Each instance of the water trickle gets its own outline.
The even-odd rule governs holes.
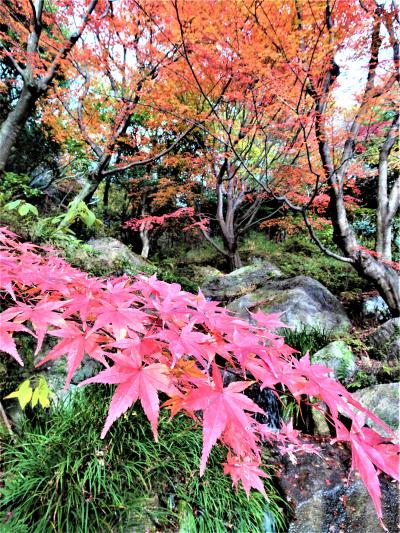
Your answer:
[[[264,513],[264,528],[263,532],[266,533],[277,533],[277,530],[274,516],[271,512],[267,506]]]
[[[255,419],[260,423],[268,425],[271,429],[279,429],[280,425],[280,415],[279,402],[274,392],[268,388],[260,389],[259,385],[255,384],[247,389],[247,396],[253,400],[265,413],[265,415],[257,414],[255,415]]]

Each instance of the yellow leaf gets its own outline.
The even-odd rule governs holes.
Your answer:
[[[51,392],[45,379],[41,376],[39,380],[38,384],[33,392],[32,399],[32,407],[35,407],[37,405],[38,401],[42,407],[45,408],[49,407],[50,403],[49,397]]]
[[[32,397],[32,390],[30,386],[30,380],[28,379],[21,383],[17,390],[11,393],[5,397],[6,399],[11,398],[17,398],[19,402],[22,409],[24,409],[31,399]]]

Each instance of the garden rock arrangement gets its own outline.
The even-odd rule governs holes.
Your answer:
[[[104,237],[90,240],[87,244],[92,248],[95,253],[88,259],[90,264],[86,265],[86,270],[99,270],[99,268],[117,272],[121,271],[130,274],[139,272],[149,266],[148,262],[140,256],[131,251],[127,246],[117,239],[110,237]]]
[[[265,261],[261,263],[245,266],[225,275],[216,276],[204,284],[201,289],[205,296],[211,299],[226,303],[234,299],[251,292],[262,286],[268,281],[282,276],[282,272],[273,264]]]
[[[242,318],[249,319],[249,312],[254,312],[260,309],[267,313],[278,312],[282,313],[281,320],[290,327],[297,329],[308,327],[319,328],[327,332],[339,332],[348,330],[351,325],[345,310],[337,298],[325,287],[319,282],[308,276],[299,276],[292,278],[266,281],[263,286],[240,297],[231,302],[228,306],[230,310],[239,314]]]

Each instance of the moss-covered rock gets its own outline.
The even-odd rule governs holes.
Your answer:
[[[353,393],[353,396],[365,407],[370,410],[375,414],[389,426],[393,429],[398,432],[400,431],[399,413],[400,391],[400,383],[391,383],[389,384],[381,384],[364,388]],[[376,427],[372,421],[367,418],[366,423],[372,427]],[[379,426],[379,431],[382,431]]]
[[[84,270],[97,274],[102,273],[106,274],[113,273],[126,273],[132,275],[142,272],[150,273],[152,269],[152,265],[140,256],[131,251],[127,246],[117,239],[110,237],[105,237],[89,240],[88,244],[94,253],[88,253],[82,249],[82,257],[78,257],[83,265]]]
[[[368,336],[368,342],[373,348],[373,353],[374,357],[382,360],[389,361],[400,362],[400,318],[398,317],[389,320],[374,331]]]
[[[333,377],[342,380],[346,380],[354,374],[356,368],[355,357],[350,347],[342,340],[338,340],[332,342],[311,356],[312,363],[320,364],[332,369],[333,371]]]
[[[207,282],[202,285],[201,289],[206,296],[218,301],[226,302],[239,297],[253,291],[262,286],[270,280],[280,277],[282,273],[276,266],[269,262],[263,261],[263,262],[242,267],[228,274],[215,276]]]

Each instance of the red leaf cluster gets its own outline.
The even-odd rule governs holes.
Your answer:
[[[156,439],[159,410],[159,391],[168,396],[165,406],[174,414],[181,411],[196,420],[203,430],[203,451],[199,470],[203,474],[211,448],[218,442],[227,448],[228,454],[224,471],[230,474],[235,485],[240,481],[248,495],[252,487],[264,493],[262,478],[266,476],[261,467],[262,448],[266,444],[277,446],[282,453],[292,453],[307,448],[291,425],[284,425],[277,431],[256,421],[252,414],[264,411],[243,393],[247,387],[255,382],[273,390],[278,385],[299,400],[304,395],[325,403],[329,409],[331,422],[335,427],[338,441],[350,443],[353,451],[352,468],[358,470],[372,497],[378,516],[382,517],[378,472],[382,471],[393,477],[398,476],[398,447],[372,429],[363,426],[366,415],[394,437],[393,432],[373,414],[360,405],[344,387],[329,377],[329,368],[311,364],[308,356],[297,359],[293,351],[273,329],[282,326],[278,315],[252,314],[252,324],[239,319],[215,302],[207,301],[200,291],[197,295],[182,291],[180,286],[159,281],[155,276],[120,277],[106,280],[90,277],[40,248],[19,242],[15,235],[4,228],[0,228],[0,296],[8,307],[0,315],[0,350],[10,355],[22,364],[13,336],[14,332],[28,332],[38,339],[37,353],[41,350],[44,337],[50,335],[58,338],[59,342],[39,363],[66,356],[68,369],[66,386],[86,354],[105,366],[98,374],[82,383],[117,384],[102,434],[103,439],[113,423],[139,399],[150,422]],[[339,410],[351,420],[351,430],[347,429],[339,419]],[[226,375],[235,376],[235,380],[226,385]],[[312,403],[319,410],[321,405]]]

